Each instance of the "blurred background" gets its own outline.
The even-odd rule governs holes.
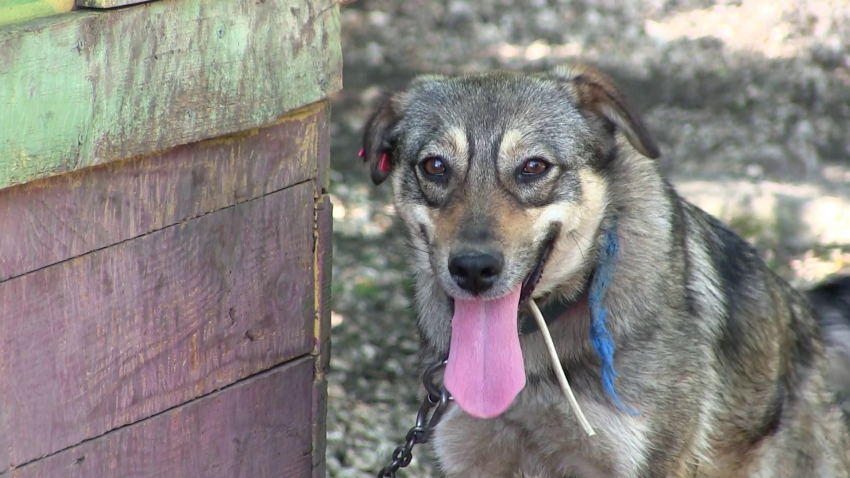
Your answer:
[[[800,287],[842,270],[850,270],[850,3],[846,0],[765,0],[723,1],[701,0],[357,0],[342,10],[345,89],[333,99],[331,192],[334,205],[333,309],[333,351],[328,424],[328,469],[330,477],[374,477],[413,424],[420,400],[416,361],[418,344],[411,301],[412,292],[401,231],[394,219],[388,184],[373,187],[357,155],[363,124],[381,92],[399,89],[416,74],[474,72],[496,68],[541,69],[573,58],[589,61],[613,77],[635,109],[643,115],[663,154],[659,164],[683,196],[720,218],[758,246],[771,267]],[[417,447],[414,461],[403,476],[427,478],[437,476],[426,447]]]

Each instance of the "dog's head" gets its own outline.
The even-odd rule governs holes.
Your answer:
[[[607,206],[606,166],[617,153],[616,131],[621,131],[638,153],[651,158],[659,157],[658,149],[639,118],[631,112],[611,81],[593,68],[583,65],[557,68],[543,74],[495,73],[459,77],[423,76],[413,81],[408,88],[387,98],[370,118],[364,136],[363,158],[371,167],[372,181],[378,184],[391,177],[397,211],[411,235],[417,268],[436,277],[442,289],[452,298],[498,298],[521,286],[524,294],[542,295],[557,289],[585,266]],[[547,263],[558,263],[558,267],[543,267]]]
[[[460,77],[425,76],[417,79],[405,90],[387,98],[369,120],[364,137],[363,159],[370,164],[374,183],[392,179],[396,209],[410,233],[420,306],[419,326],[430,349],[440,355],[449,350],[444,383],[462,409],[484,419],[502,414],[525,385],[526,378],[517,325],[518,309],[524,298],[556,293],[573,297],[582,287],[609,204],[607,171],[618,156],[616,134],[621,131],[635,149],[647,157],[657,157],[659,152],[644,127],[606,77],[589,67],[579,66],[538,74],[495,73]],[[442,320],[451,303],[452,321]]]

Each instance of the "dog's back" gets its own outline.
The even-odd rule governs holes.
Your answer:
[[[687,221],[695,221],[702,227],[690,228],[705,234],[697,243],[708,245],[710,269],[715,271],[727,309],[717,341],[720,404],[716,413],[712,465],[701,466],[697,476],[734,476],[770,476],[849,476],[850,428],[850,353],[850,276],[838,277],[817,286],[806,293],[795,289],[766,266],[755,249],[710,215],[688,204],[684,208]],[[743,440],[728,440],[735,433],[747,438]],[[839,402],[848,405],[842,413],[838,406]],[[713,473],[714,466],[722,474]]]
[[[845,414],[845,419],[850,427],[850,275],[842,275],[827,280],[807,292],[815,316],[821,326],[829,362],[829,384],[836,395],[836,400],[840,403]]]

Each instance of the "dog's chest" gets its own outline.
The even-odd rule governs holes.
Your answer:
[[[438,461],[449,477],[515,477],[562,478],[566,476],[581,478],[634,477],[637,470],[641,469],[647,454],[647,426],[642,419],[619,413],[607,406],[578,397],[580,405],[597,434],[590,438],[583,431],[565,401],[555,391],[530,395],[522,394],[519,401],[504,417],[488,420],[471,418],[455,407],[445,416],[434,437],[434,447]]]

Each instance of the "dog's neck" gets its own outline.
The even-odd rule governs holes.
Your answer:
[[[545,301],[541,307],[541,312],[547,325],[548,325],[565,316],[567,312],[576,307],[581,307],[586,308],[591,284],[594,276],[595,268],[583,282],[580,293],[572,298],[558,297]],[[518,331],[519,335],[528,335],[536,332],[540,330],[537,322],[535,321],[529,308],[527,300],[521,307],[518,323]]]
[[[582,281],[578,282],[579,286],[574,288],[579,293],[571,295],[554,292],[550,293],[550,297],[546,297],[536,300],[547,325],[552,323],[564,317],[573,308],[588,309],[588,300],[596,273],[603,265],[598,256],[591,270],[581,270],[585,277]],[[527,301],[520,306],[518,325],[518,335],[528,335],[540,330],[532,315]],[[604,238],[617,235],[617,227],[616,220],[612,217],[602,221],[604,226],[599,229],[599,236],[602,240],[598,241],[597,256],[601,253],[601,248],[605,247]],[[616,261],[616,257],[611,259]]]
[[[578,296],[568,300],[560,298],[548,301],[541,311],[547,324],[564,316],[567,311],[576,306],[584,306],[588,308],[590,321],[590,340],[600,360],[603,385],[606,392],[619,408],[631,414],[639,413],[625,407],[618,397],[614,388],[614,377],[617,373],[614,369],[613,359],[614,351],[614,342],[607,328],[607,309],[602,307],[603,299],[612,280],[619,256],[619,238],[616,217],[610,217],[600,232],[595,268],[588,275],[587,282]],[[520,312],[519,327],[519,334],[524,335],[539,330],[537,322],[526,317],[528,310],[527,303]]]

